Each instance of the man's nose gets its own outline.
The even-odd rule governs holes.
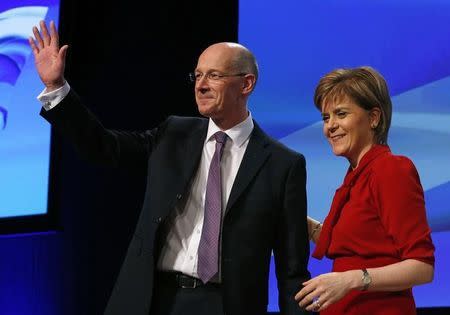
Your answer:
[[[209,88],[208,81],[205,75],[203,75],[197,80],[195,84],[195,88],[197,91],[204,92],[208,90]]]

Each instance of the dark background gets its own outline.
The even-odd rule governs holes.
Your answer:
[[[187,74],[195,68],[197,58],[203,49],[213,43],[223,41],[238,41],[238,0],[142,3],[75,0],[63,0],[61,4],[60,31],[62,44],[70,44],[67,60],[66,78],[85,103],[109,129],[143,130],[153,128],[170,114],[198,116],[193,93],[193,86],[188,83]],[[15,283],[15,276],[21,273],[30,287],[17,289],[23,305],[21,314],[48,315],[102,314],[117,275],[134,228],[143,198],[145,174],[135,174],[90,165],[77,156],[71,145],[54,132],[52,140],[49,206],[52,213],[58,212],[56,232],[1,238],[0,245],[2,251],[19,247],[23,253],[0,261],[0,268],[11,268],[11,281]],[[0,293],[0,314],[19,314],[9,301]],[[448,314],[448,310],[423,309],[418,314]]]

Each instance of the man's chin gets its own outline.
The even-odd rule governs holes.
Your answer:
[[[211,118],[212,117],[214,112],[213,109],[208,106],[198,104],[198,110],[201,115],[205,117]]]
[[[212,112],[206,111],[207,112],[203,111],[199,111],[200,115],[206,118],[214,118],[214,116]]]

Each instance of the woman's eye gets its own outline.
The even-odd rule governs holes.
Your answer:
[[[345,112],[338,112],[337,115],[339,118],[343,118],[348,114]]]

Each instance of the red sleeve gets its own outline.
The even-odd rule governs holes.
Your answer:
[[[418,173],[414,165],[408,158],[400,156],[390,156],[390,157],[379,161],[374,170],[373,179],[371,183],[372,189],[382,223],[389,236],[391,236],[397,248],[399,255],[403,260],[410,259],[415,259],[429,264],[434,265],[434,246],[431,239],[431,231],[427,221],[423,189],[421,185]]]

